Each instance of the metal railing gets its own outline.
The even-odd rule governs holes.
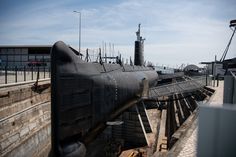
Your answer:
[[[0,67],[0,84],[4,84],[21,82],[33,80],[36,80],[38,76],[38,79],[49,78],[50,78],[50,67],[42,66],[30,66],[32,67],[26,66],[17,66],[11,67],[7,66],[4,66]]]
[[[207,86],[212,86],[212,82],[213,78],[212,76],[208,76],[204,75],[206,76],[203,75],[201,76],[199,76],[191,77],[191,80],[194,80],[201,84],[203,84]]]
[[[196,90],[202,88],[208,84],[205,82],[211,79],[208,78],[208,80],[203,76],[201,77],[197,77],[193,79],[185,81],[174,83],[166,85],[155,87],[150,89],[149,92],[149,98],[156,98],[162,96],[167,96],[172,95],[178,93],[182,93],[195,91]]]

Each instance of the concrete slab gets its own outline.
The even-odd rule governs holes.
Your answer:
[[[219,81],[219,86],[217,87],[211,87],[211,86],[209,87],[215,90],[215,92],[210,99],[208,103],[209,103],[210,106],[222,106],[223,102],[223,98],[224,86],[224,80],[220,80],[222,81]]]
[[[191,135],[187,138],[183,148],[179,154],[178,157],[196,157],[197,155],[197,150],[198,132],[198,123],[196,127],[194,130]],[[214,87],[210,86],[209,87],[215,90],[215,92],[207,103],[210,105],[208,106],[221,107],[223,103],[224,81],[225,80],[220,80],[222,81],[219,81],[219,85],[218,87]]]
[[[197,140],[198,128],[196,127],[189,138],[187,139],[184,147],[178,156],[179,157],[196,157],[197,149]]]

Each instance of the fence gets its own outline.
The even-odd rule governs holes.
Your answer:
[[[151,88],[149,92],[149,97],[152,98],[156,98],[162,96],[167,96],[172,95],[178,93],[191,92],[196,90],[202,88],[207,85],[206,81],[207,82],[211,80],[210,77],[200,76],[202,77],[196,77],[191,80],[184,81],[170,84],[156,87]]]
[[[194,80],[200,84],[207,86],[212,86],[212,76],[207,76],[201,75],[203,76],[199,76],[191,77],[192,80]]]
[[[40,66],[30,66],[32,67],[26,66],[17,66],[13,67],[5,66],[4,67],[0,67],[0,84],[4,84],[21,82],[26,81],[32,80],[36,80],[38,76],[38,79],[46,78],[50,78],[50,67]]]

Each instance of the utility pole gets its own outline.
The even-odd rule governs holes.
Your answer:
[[[81,12],[75,11],[72,12],[80,14],[79,15],[79,52],[81,55]]]

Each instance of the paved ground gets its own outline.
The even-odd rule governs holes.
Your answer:
[[[210,100],[209,103],[210,106],[222,106],[223,102],[223,95],[224,85],[224,81],[219,81],[219,87],[211,87],[211,88],[215,89],[215,93]]]
[[[193,132],[192,134],[187,140],[184,147],[178,156],[179,157],[195,157],[196,155],[197,143],[197,139],[198,127],[196,127],[196,128]]]
[[[197,141],[198,131],[198,127],[196,127],[188,139],[187,139],[183,149],[181,151],[178,156],[179,157],[196,157],[197,155]],[[223,94],[224,82],[222,81],[220,81],[218,87],[209,87],[215,89],[215,91],[214,95],[210,98],[209,103],[210,106],[222,106],[223,102]]]

